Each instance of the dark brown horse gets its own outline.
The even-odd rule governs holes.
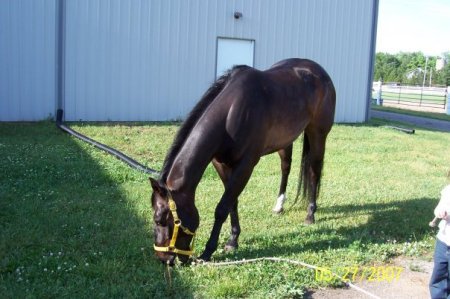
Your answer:
[[[278,151],[281,158],[282,179],[276,211],[281,210],[291,164],[292,144],[303,131],[304,137],[300,183],[303,187],[303,194],[309,201],[305,223],[313,223],[323,164],[326,138],[333,124],[335,108],[335,91],[332,81],[324,69],[315,62],[304,59],[289,59],[278,62],[265,72],[246,66],[236,66],[221,77],[210,87],[182,125],[165,160],[159,180],[150,179],[153,190],[152,199],[155,227],[155,248],[158,258],[162,261],[172,265],[177,254],[182,262],[187,260],[192,253],[190,245],[199,224],[199,215],[195,205],[195,194],[196,188],[208,164],[212,161],[226,189],[215,210],[215,220],[211,234],[200,259],[209,260],[217,248],[219,235],[223,223],[230,213],[231,221],[231,236],[226,245],[227,250],[237,248],[240,231],[238,212],[238,198],[248,181],[261,156]]]

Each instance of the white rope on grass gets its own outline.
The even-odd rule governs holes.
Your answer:
[[[217,262],[218,263],[212,262],[204,262],[202,261],[198,262],[194,262],[194,265],[199,266],[208,266],[215,267],[236,265],[252,263],[263,261],[283,262],[305,267],[316,270],[323,270],[319,267],[299,261],[292,260],[283,258],[269,257],[260,257],[262,258],[246,259],[237,261]],[[334,276],[338,278],[348,286],[372,298],[381,299],[380,297],[369,292],[353,284],[352,282],[348,281],[334,272],[329,272]]]

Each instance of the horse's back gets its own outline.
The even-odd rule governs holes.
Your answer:
[[[325,82],[331,82],[331,78],[326,71],[321,65],[316,62],[312,60],[299,58],[290,58],[288,59],[282,60],[278,62],[273,65],[266,71],[268,72],[284,70],[291,69],[297,73],[302,71],[309,72],[315,76],[318,77]]]
[[[261,71],[251,68],[243,68],[234,73],[226,88],[222,92],[218,99],[223,105],[228,107],[226,119],[226,131],[234,141],[240,144],[246,144],[250,140],[253,144],[262,143],[261,153],[265,154],[286,147],[296,139],[311,121],[317,119],[316,115],[322,108],[329,111],[319,117],[331,119],[331,124],[334,117],[334,102],[324,103],[323,97],[328,93],[326,90],[331,80],[323,68],[311,60],[294,58],[280,61],[267,70]]]
[[[303,102],[304,109],[309,110],[311,121],[322,124],[325,127],[331,127],[334,120],[335,107],[336,103],[336,95],[334,85],[329,75],[323,67],[318,63],[308,59],[290,58],[278,62],[265,72],[277,78],[284,76],[288,76],[294,79],[299,91],[296,98],[297,101]]]

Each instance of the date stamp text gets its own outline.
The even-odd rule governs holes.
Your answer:
[[[395,266],[346,266],[342,267],[335,268],[321,267],[317,267],[315,270],[315,280],[317,281],[330,282],[334,277],[339,278],[345,282],[360,282],[364,280],[370,282],[395,282],[399,280],[400,276],[404,269],[403,267]]]

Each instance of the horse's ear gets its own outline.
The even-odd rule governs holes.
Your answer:
[[[151,177],[149,177],[149,180],[152,188],[154,192],[163,193],[162,190],[162,188],[159,182]]]

